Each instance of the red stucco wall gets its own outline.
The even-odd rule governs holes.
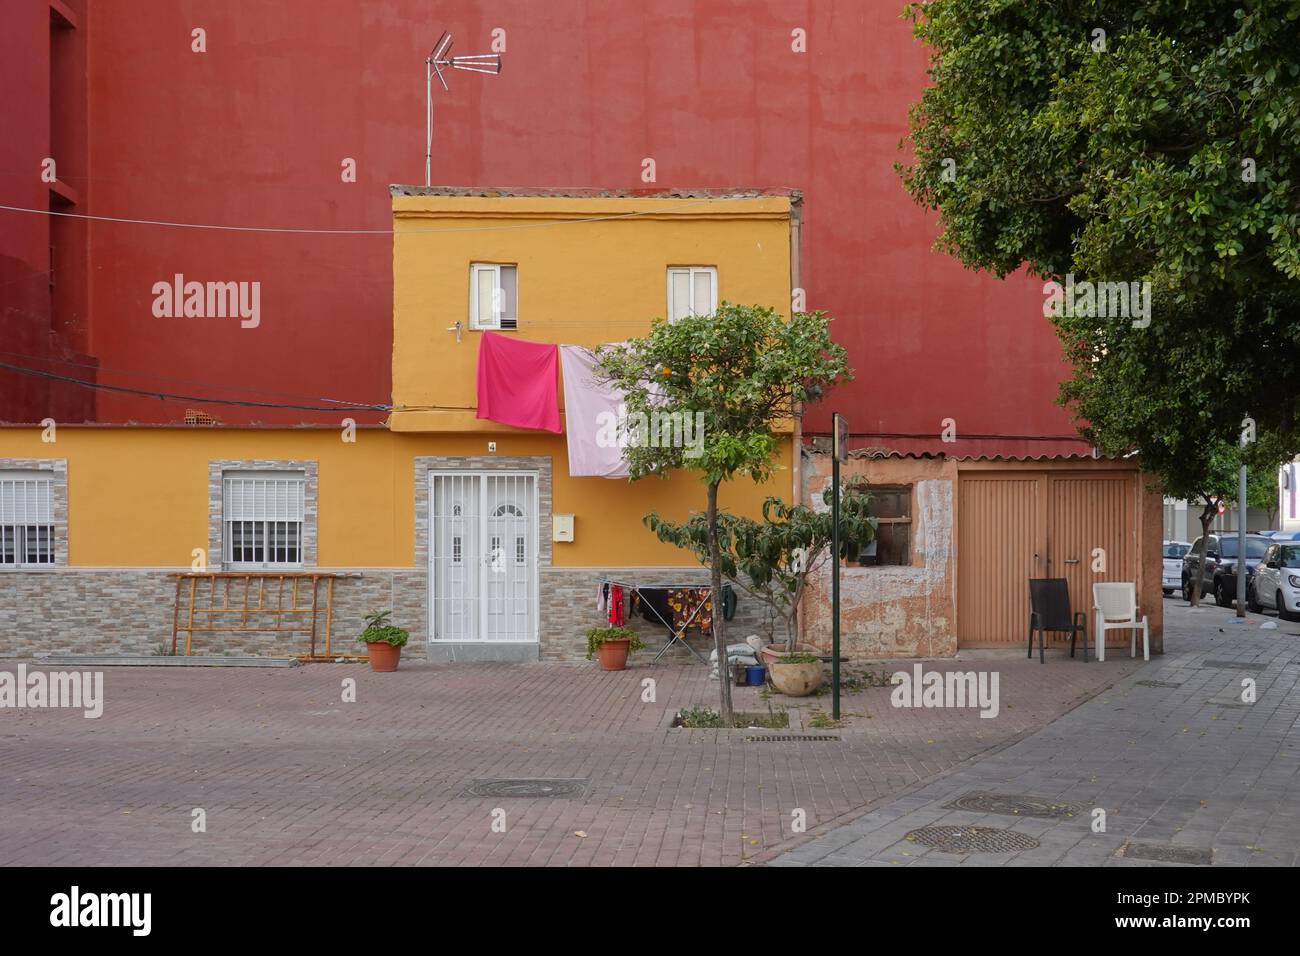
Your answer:
[[[506,30],[505,70],[499,78],[453,74],[450,95],[437,90],[435,184],[641,188],[642,159],[656,160],[657,187],[786,186],[804,190],[803,282],[809,305],[835,315],[835,337],[850,348],[858,379],[810,414],[809,429],[825,430],[832,408],[846,411],[856,431],[939,434],[942,418],[955,417],[959,434],[1069,435],[1073,429],[1052,400],[1063,371],[1037,283],[980,277],[930,250],[936,223],[907,199],[893,170],[909,107],[924,82],[926,58],[892,0],[660,0],[652,4],[579,0],[478,0],[357,2],[353,0],[142,0],[130,3],[91,2],[83,23],[90,46],[88,211],[104,216],[273,227],[386,229],[390,223],[387,184],[423,182],[424,58],[442,28],[455,33],[455,52],[487,52],[494,27]],[[323,397],[369,402],[389,399],[391,246],[386,237],[260,234],[101,223],[90,228],[90,350],[102,364],[101,381],[166,390],[311,404]],[[262,323],[256,330],[231,322],[153,318],[151,285],[177,273],[203,281],[262,281]],[[187,403],[102,393],[97,408],[103,420],[176,421]],[[339,415],[215,409],[226,421],[336,421]],[[978,446],[1006,454],[1044,453],[1072,446],[1014,442]],[[0,30],[0,64],[23,41]],[[9,0],[25,25],[39,0]],[[207,31],[207,53],[191,52],[191,30]],[[794,28],[807,30],[807,54],[791,52]],[[357,160],[357,183],[341,182],[340,163]],[[921,443],[866,438],[857,443],[913,448]],[[41,117],[35,112],[18,129],[41,135]],[[31,149],[4,162],[26,169]],[[12,214],[0,214],[6,235],[17,226]]]

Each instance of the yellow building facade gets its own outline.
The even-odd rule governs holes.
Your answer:
[[[394,187],[393,408],[387,427],[224,428],[219,426],[0,428],[0,656],[60,652],[143,654],[171,642],[179,626],[193,653],[320,654],[328,628],[332,653],[349,652],[367,610],[391,607],[394,621],[413,633],[407,654],[439,660],[574,658],[585,654],[585,629],[607,619],[596,605],[602,582],[700,582],[705,576],[690,556],[657,540],[641,523],[651,510],[680,520],[704,506],[704,486],[690,473],[637,481],[569,475],[566,437],[477,418],[476,373],[482,337],[489,332],[518,340],[592,347],[646,333],[652,321],[675,310],[707,311],[723,300],[790,310],[796,196],[740,194],[656,196],[468,194],[459,190]],[[723,506],[752,515],[768,493],[790,499],[798,471],[787,439],[775,477],[765,487],[739,481],[722,490]],[[286,575],[299,578],[291,603],[315,609],[281,615]],[[316,624],[316,644],[309,646],[308,617]],[[742,625],[759,611],[741,606]],[[663,633],[641,623],[656,645]],[[199,568],[208,576],[177,578]]]

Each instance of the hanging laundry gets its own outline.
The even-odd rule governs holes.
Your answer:
[[[680,632],[690,627],[698,627],[705,636],[710,635],[712,631],[713,613],[712,589],[708,587],[671,588],[668,593],[667,603],[672,613],[672,621],[674,629]]]
[[[619,410],[625,401],[625,392],[601,380],[596,371],[597,358],[594,352],[581,346],[560,345],[560,352],[565,398],[565,421],[570,475],[613,478],[626,478],[630,472],[620,442],[609,440],[611,433],[610,422],[618,422]]]
[[[555,345],[520,340],[486,331],[480,338],[477,369],[478,418],[516,427],[542,430],[559,434],[562,430],[559,417],[557,387],[557,350]]]
[[[621,585],[610,585],[609,596],[609,622],[611,626],[624,626],[626,622],[624,611],[623,590]]]

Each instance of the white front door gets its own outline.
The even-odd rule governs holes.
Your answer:
[[[538,542],[537,531],[537,483],[535,474],[522,472],[466,473],[430,473],[430,639],[436,641],[481,641],[530,642],[537,641],[536,578]]]

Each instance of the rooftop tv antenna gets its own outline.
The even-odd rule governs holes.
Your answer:
[[[499,75],[501,71],[501,54],[481,54],[452,57],[448,55],[452,44],[452,34],[444,32],[426,60],[426,147],[425,186],[431,186],[431,165],[433,118],[432,95],[432,80],[435,73],[445,91],[450,92],[443,69]]]

